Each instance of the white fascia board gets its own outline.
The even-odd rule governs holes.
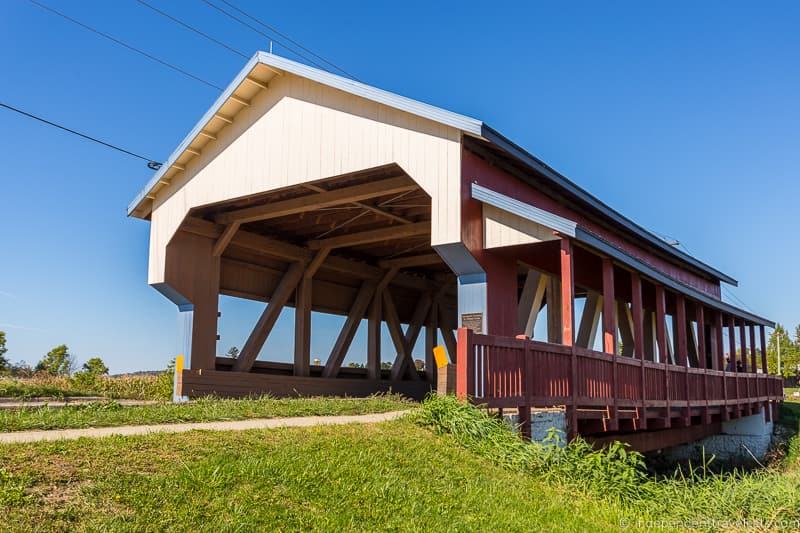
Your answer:
[[[502,194],[472,182],[471,187],[471,194],[472,198],[492,206],[559,232],[564,236],[575,237],[577,224],[573,221]]]

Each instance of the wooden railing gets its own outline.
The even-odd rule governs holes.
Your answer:
[[[672,408],[682,408],[687,419],[690,415],[690,409],[742,405],[747,415],[753,404],[783,400],[782,378],[764,374],[733,372],[684,367],[623,356],[615,356],[582,348],[508,337],[476,334],[466,328],[458,329],[457,372],[457,394],[474,402],[498,408],[565,406],[572,409],[573,417],[578,409],[606,409],[613,418],[618,409],[666,408],[664,417],[669,418]],[[728,408],[724,407],[717,412],[728,413]]]

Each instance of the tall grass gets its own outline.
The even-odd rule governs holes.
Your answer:
[[[41,373],[28,378],[0,378],[0,397],[27,398],[38,397],[99,396],[116,399],[168,400],[172,393],[173,374],[168,371],[155,375],[127,376],[112,377],[108,376],[96,376],[89,374],[77,374],[73,376],[57,376]]]
[[[800,473],[798,468],[800,445],[797,435],[790,441],[788,452],[782,462],[750,473],[740,470],[724,473],[714,473],[707,467],[711,459],[685,469],[678,469],[670,476],[656,478],[647,474],[643,456],[618,443],[602,450],[594,450],[580,438],[560,448],[557,434],[553,433],[544,443],[524,443],[507,424],[483,411],[450,397],[430,396],[415,416],[418,423],[441,433],[448,433],[461,445],[508,468],[519,470],[595,497],[610,500],[630,510],[631,517],[638,523],[670,528],[725,529],[756,528],[768,530],[800,530]]]

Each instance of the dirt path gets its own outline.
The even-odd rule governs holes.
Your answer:
[[[27,431],[0,433],[0,443],[20,443],[69,439],[76,439],[84,437],[105,437],[115,435],[141,435],[155,433],[178,433],[196,430],[235,431],[254,429],[266,429],[286,427],[301,427],[358,423],[373,423],[394,420],[410,411],[395,411],[391,412],[362,415],[319,416],[228,421],[126,426],[38,431]]]

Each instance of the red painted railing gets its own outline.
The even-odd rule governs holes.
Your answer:
[[[783,399],[782,378],[765,374],[726,372],[715,370],[684,367],[623,356],[616,356],[581,348],[508,337],[477,334],[463,328],[458,330],[457,379],[457,393],[462,397],[468,397],[474,402],[498,408],[527,406],[532,407],[564,406],[586,409],[651,408],[685,408],[688,417],[689,409],[694,407],[737,406],[779,401]]]

